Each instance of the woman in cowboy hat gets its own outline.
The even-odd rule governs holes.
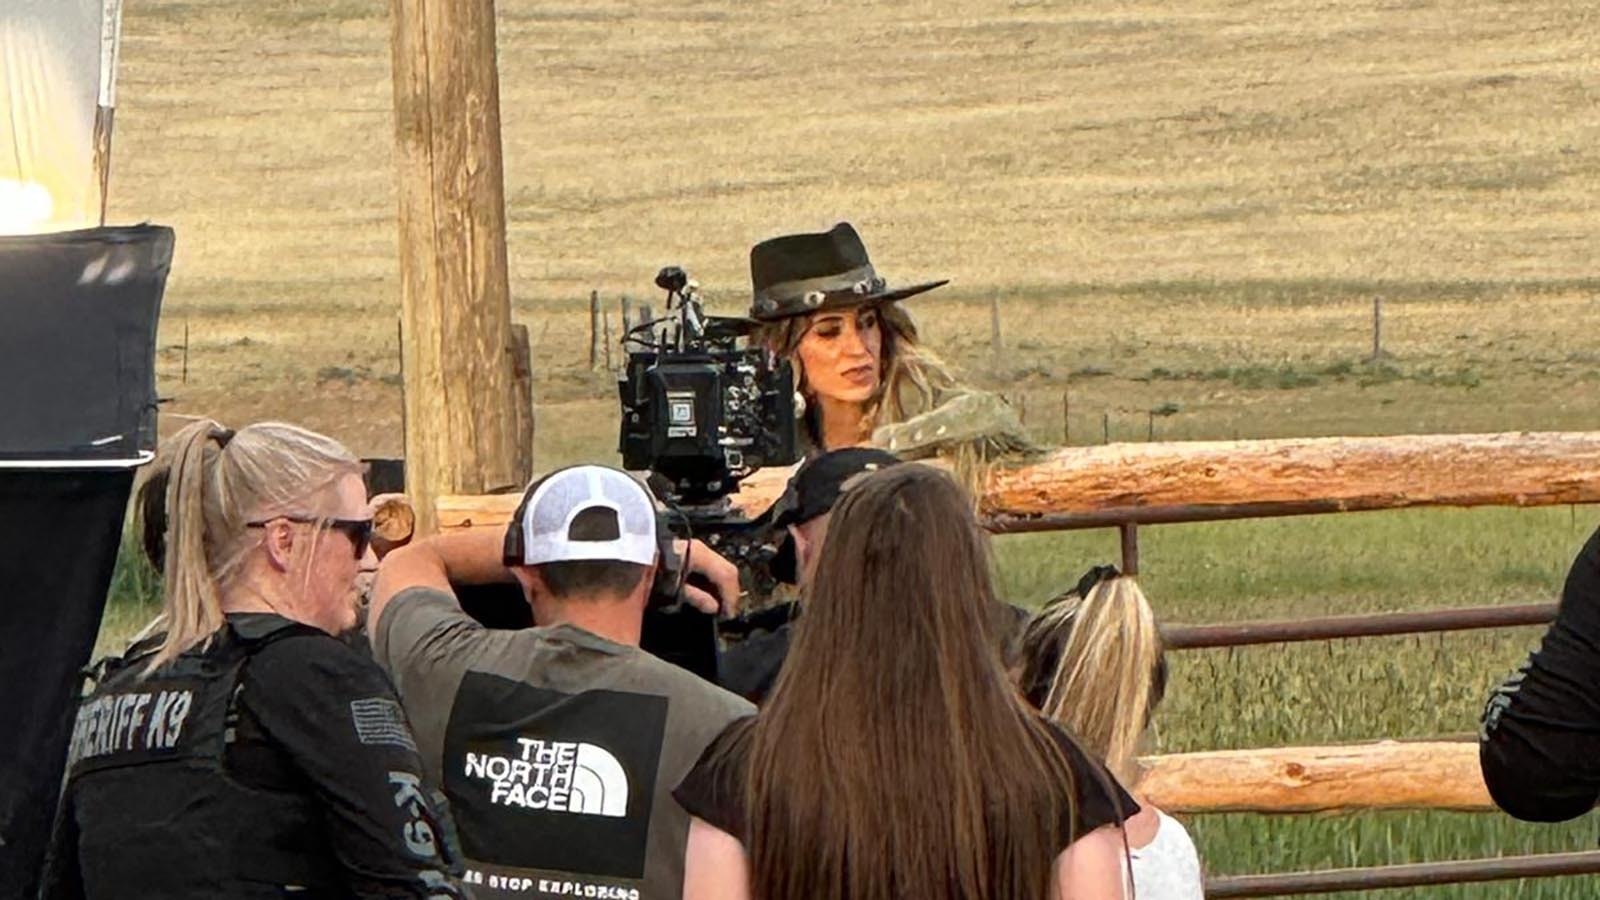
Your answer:
[[[751,317],[761,323],[754,339],[795,364],[799,391],[805,403],[803,436],[814,452],[861,445],[877,445],[910,458],[973,447],[981,458],[1032,449],[1014,412],[996,395],[964,389],[918,338],[916,326],[899,301],[948,283],[942,280],[892,288],[875,272],[861,238],[849,223],[839,223],[827,232],[780,236],[757,244],[750,253],[754,294]]]

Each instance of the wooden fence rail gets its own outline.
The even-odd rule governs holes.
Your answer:
[[[998,468],[988,480],[981,505],[985,513],[1000,519],[1003,531],[1096,527],[1129,522],[1148,524],[1430,506],[1537,506],[1600,501],[1600,432],[1546,433],[1521,433],[1120,444],[1061,449],[1033,465]]]
[[[1026,465],[998,467],[987,479],[979,503],[987,525],[995,532],[1062,530],[1133,524],[1157,524],[1433,506],[1539,506],[1600,502],[1600,432],[1523,433],[1120,444],[1062,448]],[[440,528],[505,524],[516,505],[516,496],[458,495],[438,498]],[[761,470],[745,482],[734,503],[749,513],[759,512],[779,496],[791,469]]]
[[[1170,812],[1191,813],[1246,812],[1276,813],[1348,812],[1362,810],[1426,809],[1487,811],[1495,809],[1479,772],[1477,743],[1469,741],[1385,741],[1367,744],[1212,751],[1144,757],[1139,761],[1144,773],[1136,785],[1157,807]]]

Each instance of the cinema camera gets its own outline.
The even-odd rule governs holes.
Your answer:
[[[769,594],[776,584],[768,568],[777,548],[764,522],[747,518],[729,501],[742,479],[762,467],[796,463],[801,455],[791,364],[763,348],[738,346],[756,325],[749,319],[707,316],[696,286],[679,266],[662,268],[654,281],[667,295],[665,316],[633,326],[623,337],[628,362],[619,377],[621,412],[619,447],[625,469],[650,472],[652,486],[667,505],[663,532],[682,538],[697,537],[739,568],[744,587],[755,594]],[[716,621],[677,604],[681,562],[666,554],[654,591],[654,615],[646,618],[646,648],[714,679]]]
[[[652,481],[674,515],[668,517],[668,527],[682,537],[698,537],[753,577],[763,578],[772,552],[753,523],[732,507],[729,497],[742,479],[761,467],[794,464],[800,455],[791,364],[762,348],[738,346],[756,324],[747,319],[707,316],[696,287],[681,267],[662,268],[654,281],[667,295],[666,316],[634,326],[623,338],[628,360],[619,380],[621,408],[620,449],[625,469],[652,472]]]
[[[755,324],[748,319],[706,316],[696,287],[681,268],[663,267],[654,282],[667,293],[667,316],[635,326],[624,338],[628,361],[619,382],[622,409],[620,447],[626,469],[651,471],[664,486],[670,502],[688,511],[727,506],[727,498],[750,473],[764,466],[793,464],[800,457],[791,365],[763,349],[736,346]]]

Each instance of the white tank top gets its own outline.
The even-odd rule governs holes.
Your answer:
[[[1144,847],[1130,848],[1131,870],[1136,900],[1203,900],[1203,880],[1196,848],[1184,825],[1162,812],[1157,811],[1159,825],[1155,836]]]

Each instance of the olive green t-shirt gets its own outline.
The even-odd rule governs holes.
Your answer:
[[[478,897],[676,899],[680,896],[689,817],[669,794],[716,735],[731,721],[755,711],[749,703],[645,652],[566,624],[511,631],[487,629],[462,611],[453,595],[436,589],[414,588],[400,592],[384,609],[373,640],[374,655],[394,681],[430,775],[441,785],[455,818],[468,870],[465,881]]]

